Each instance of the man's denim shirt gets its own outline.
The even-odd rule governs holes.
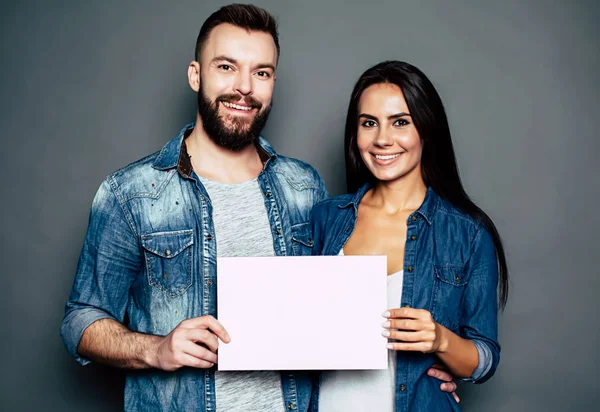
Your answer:
[[[483,382],[492,376],[499,362],[500,348],[497,337],[497,296],[498,268],[494,245],[491,236],[481,225],[440,197],[430,187],[420,208],[409,216],[407,223],[407,238],[405,248],[403,288],[401,302],[396,306],[418,308],[430,311],[435,321],[464,338],[471,340],[492,358],[491,367],[486,371],[477,371],[472,375],[477,379],[463,379],[467,381]],[[452,395],[439,389],[440,381],[427,375],[427,369],[438,360],[435,355],[416,352],[397,352],[395,410],[405,412],[460,410]],[[344,246],[354,230],[359,203],[370,187],[368,183],[355,194],[348,194],[327,200],[314,207],[311,219],[314,243],[313,253],[317,255],[337,255]]]
[[[85,329],[95,321],[106,318],[114,319],[127,325],[131,330],[154,335],[168,335],[182,320],[207,315],[217,316],[216,240],[214,234],[211,202],[205,189],[192,169],[183,140],[194,129],[191,123],[159,151],[112,174],[102,184],[93,201],[88,228],[74,283],[61,328],[61,335],[70,353],[82,364],[90,363],[77,353],[77,347]],[[258,177],[270,223],[276,255],[311,255],[312,245],[309,219],[312,206],[328,196],[320,175],[308,164],[276,154],[266,141],[260,137],[257,148],[264,165]],[[153,369],[136,371],[128,374],[125,391],[125,409],[145,411],[156,410],[180,410],[215,411],[214,369],[183,368],[175,372],[165,372]],[[308,411],[312,389],[312,380],[309,374],[281,372],[284,403],[281,409]]]

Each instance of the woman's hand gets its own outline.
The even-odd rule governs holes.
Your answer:
[[[435,322],[430,312],[426,310],[403,307],[405,308],[391,309],[382,315],[388,319],[381,325],[385,328],[382,335],[399,342],[390,341],[387,346],[389,349],[405,351],[418,351],[426,353],[446,352],[447,345],[446,333],[447,329]]]
[[[385,329],[382,334],[392,340],[387,344],[388,349],[404,351],[417,351],[425,353],[435,353],[454,376],[461,378],[471,377],[478,365],[478,351],[474,343],[461,337],[433,320],[431,313],[427,310],[404,307],[396,309],[390,309],[382,315],[387,318],[383,325]]]
[[[440,385],[440,390],[447,392],[452,394],[457,403],[460,403],[460,399],[456,392],[457,386],[456,382],[454,381],[455,377],[449,373],[444,365],[435,363],[428,370],[426,374],[443,382]]]

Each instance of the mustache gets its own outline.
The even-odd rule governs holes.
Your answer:
[[[252,108],[261,109],[263,104],[251,96],[246,96],[245,99],[242,95],[236,94],[224,94],[216,98],[216,102],[223,102],[239,104],[243,104]]]

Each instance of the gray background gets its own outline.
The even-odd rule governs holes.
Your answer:
[[[282,52],[272,116],[264,133],[278,151],[308,161],[320,171],[333,194],[342,194],[344,183],[342,144],[345,113],[352,85],[365,68],[385,59],[403,59],[420,67],[435,83],[447,107],[463,181],[470,195],[492,216],[504,238],[512,277],[510,301],[501,319],[502,362],[493,380],[482,386],[463,386],[460,391],[466,411],[581,411],[598,409],[599,334],[597,297],[600,279],[597,260],[600,198],[598,120],[600,84],[598,43],[600,8],[597,1],[498,1],[454,0],[349,2],[308,0],[291,2],[267,1],[256,2],[279,17]],[[1,3],[0,125],[2,144],[0,169],[3,180],[1,209],[2,229],[0,290],[1,348],[0,398],[3,410],[117,410],[122,408],[122,375],[102,367],[78,367],[65,350],[58,334],[64,304],[70,290],[93,196],[102,179],[112,171],[158,149],[195,115],[195,96],[187,84],[186,73],[200,25],[224,1],[137,2],[22,1]]]

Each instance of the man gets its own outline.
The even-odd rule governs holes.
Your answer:
[[[82,365],[94,361],[118,367],[138,370],[127,375],[125,394],[125,410],[305,411],[315,404],[312,375],[305,373],[279,372],[219,372],[215,370],[219,341],[229,342],[227,331],[216,319],[216,256],[258,256],[309,255],[312,247],[308,224],[311,207],[328,196],[325,186],[317,172],[308,164],[276,154],[269,144],[259,136],[270,112],[279,54],[279,45],[275,19],[264,10],[248,5],[229,5],[215,12],[205,21],[198,36],[195,59],[188,67],[189,84],[198,94],[198,112],[195,124],[188,125],[159,151],[112,174],[103,182],[93,202],[89,224],[73,288],[66,309],[61,334],[69,351]]]

